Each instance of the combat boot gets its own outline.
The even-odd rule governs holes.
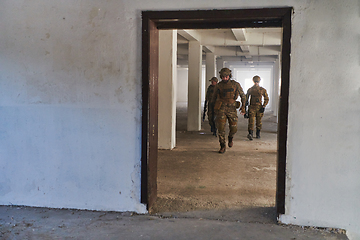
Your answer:
[[[224,153],[226,149],[226,147],[225,143],[220,143],[220,147],[221,147],[219,151],[219,153]]]
[[[256,131],[256,138],[260,139],[260,130],[258,128]]]
[[[228,145],[230,149],[233,145],[233,137],[228,137]]]
[[[253,140],[253,130],[249,130],[248,132],[250,133],[247,135],[247,137],[249,140]]]

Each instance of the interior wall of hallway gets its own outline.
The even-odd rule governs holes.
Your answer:
[[[219,77],[219,81],[221,81],[219,74],[220,70],[224,67],[225,67],[225,65],[224,60],[220,57],[219,56],[216,60],[216,67],[217,71],[216,73],[216,77]]]
[[[177,107],[185,107],[186,109],[188,102],[188,67],[182,66],[178,66],[177,69],[177,85],[176,89]],[[203,64],[202,69],[202,81],[201,85],[205,85],[206,80],[205,79],[205,70],[206,68]],[[203,104],[205,97],[205,92],[206,92],[205,88],[201,88],[201,94],[202,104]]]
[[[159,126],[158,133],[158,149],[173,149],[176,144],[176,109],[177,65],[177,30],[159,30],[159,59],[158,96],[158,122]]]
[[[287,157],[286,207],[285,214],[280,216],[280,222],[311,226],[343,228],[350,234],[360,236],[360,193],[359,189],[360,177],[360,122],[360,82],[357,77],[360,71],[359,37],[360,33],[360,3],[356,0],[339,1],[335,0],[261,0],[245,1],[209,0],[183,1],[180,8],[177,1],[114,0],[102,1],[74,1],[70,4],[62,1],[28,0],[1,0],[0,5],[0,18],[2,29],[0,39],[0,204],[83,209],[146,212],[146,206],[140,202],[142,80],[141,75],[141,10],[243,9],[293,6],[292,22]]]
[[[212,77],[216,77],[219,78],[216,73],[216,56],[214,53],[210,52],[207,52],[205,56],[205,67],[206,71],[205,80],[206,78],[205,85],[205,92],[211,83],[211,81],[209,81]]]

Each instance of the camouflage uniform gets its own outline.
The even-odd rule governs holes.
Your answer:
[[[248,111],[249,111],[249,115],[248,128],[249,134],[253,135],[252,134],[254,128],[255,118],[256,120],[256,129],[257,137],[260,138],[260,131],[262,127],[262,122],[261,120],[264,114],[263,111],[269,101],[269,98],[266,89],[262,87],[254,85],[250,88],[249,88],[247,92],[246,97],[247,102],[249,101],[249,97],[251,96],[250,101],[250,105]],[[264,101],[262,104],[262,97],[264,97]]]
[[[240,95],[244,107],[246,97],[244,93],[242,88],[239,83],[233,80],[230,80],[226,82],[222,81],[216,85],[215,91],[212,100],[213,104],[215,102],[214,109],[216,117],[216,125],[218,129],[219,141],[221,146],[225,146],[225,129],[226,119],[228,119],[230,132],[229,133],[229,143],[237,131],[237,122],[238,118],[236,110],[236,100]]]
[[[211,102],[213,93],[214,93],[215,85],[210,85],[207,90],[206,94],[206,98],[205,98],[208,105],[208,109],[207,114],[210,127],[211,125],[211,129],[212,133],[214,131],[216,132],[215,126],[214,111],[214,103]]]

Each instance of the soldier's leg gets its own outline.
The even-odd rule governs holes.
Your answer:
[[[247,137],[249,140],[253,140],[253,132],[255,120],[255,116],[256,112],[252,106],[250,106],[248,112],[249,112],[248,127],[248,133]]]
[[[262,118],[264,114],[265,113],[259,113],[261,112],[257,111],[256,118],[256,138],[260,138],[260,132],[262,128]]]
[[[227,116],[229,124],[229,131],[228,142],[228,146],[231,147],[233,146],[233,138],[237,131],[237,126],[238,118],[236,110],[236,108],[229,112]]]
[[[212,132],[214,136],[218,136],[216,134],[217,130],[215,121],[215,117],[214,104],[209,103],[208,108],[208,118],[209,124],[211,127],[211,132]]]
[[[211,127],[212,127],[212,123],[211,125],[212,121],[211,123],[211,118],[213,114],[210,109],[208,109],[207,114],[208,118],[208,122]]]
[[[218,130],[218,134],[221,150],[220,148],[219,153],[221,153],[225,152],[225,132],[226,116],[224,112],[225,111],[219,110],[216,114],[216,126]]]
[[[208,114],[208,118],[209,124],[211,127],[211,132],[214,133],[212,134],[216,136],[216,132],[217,130],[214,117],[214,112],[209,109]]]

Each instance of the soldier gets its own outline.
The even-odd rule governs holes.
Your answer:
[[[269,101],[269,98],[267,92],[265,88],[259,86],[260,78],[259,76],[254,76],[253,79],[254,85],[250,88],[248,90],[246,96],[246,103],[248,103],[249,101],[249,97],[251,96],[250,100],[250,105],[248,110],[249,114],[248,127],[248,133],[247,137],[249,140],[253,140],[253,131],[255,120],[256,118],[256,138],[260,138],[260,132],[262,127],[262,123],[261,120],[264,114],[264,112],[265,108]],[[262,98],[264,98],[264,102],[262,104]]]
[[[204,121],[206,109],[206,103],[208,108],[207,114],[209,123],[209,124],[211,127],[211,131],[216,138],[216,131],[217,131],[215,123],[214,108],[214,103],[211,102],[212,96],[214,92],[215,87],[218,82],[218,80],[215,76],[208,81],[211,81],[211,83],[207,89],[205,102],[203,119]]]
[[[234,80],[231,80],[231,70],[227,68],[222,68],[220,72],[220,77],[222,81],[216,85],[212,99],[212,103],[214,103],[214,110],[216,118],[216,126],[218,130],[219,140],[220,144],[220,148],[219,153],[224,153],[226,149],[225,133],[225,129],[226,119],[228,120],[229,124],[228,146],[231,148],[233,145],[233,138],[237,130],[237,122],[238,118],[236,110],[241,105],[236,100],[240,95],[241,99],[242,105],[240,110],[243,115],[245,112],[245,103],[246,97],[240,84]]]

